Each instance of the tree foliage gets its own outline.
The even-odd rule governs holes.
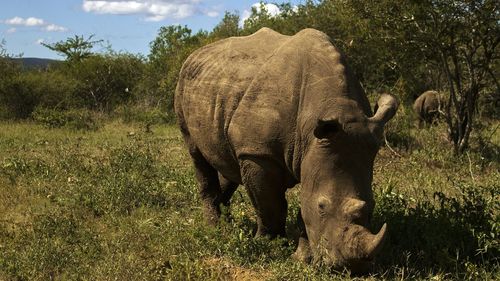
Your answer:
[[[40,43],[44,46],[51,50],[56,52],[60,55],[65,56],[66,60],[72,62],[77,62],[89,57],[93,54],[92,50],[96,44],[101,43],[103,40],[92,40],[95,35],[91,35],[86,40],[83,35],[81,36],[76,35],[72,38],[68,38],[64,41],[60,41],[52,44]]]
[[[272,17],[261,3],[260,9],[253,9],[250,17],[244,24],[243,34],[252,33],[265,25],[285,34],[292,34],[303,28],[308,27],[319,29],[329,35],[335,45],[346,54],[355,72],[368,92],[390,91],[400,96],[402,100],[409,103],[425,90],[436,89],[446,93],[448,102],[445,110],[446,120],[455,153],[460,154],[467,148],[471,131],[474,126],[478,100],[482,93],[489,92],[490,96],[499,95],[498,68],[500,33],[500,2],[491,0],[440,0],[408,1],[386,0],[369,2],[360,0],[345,1],[341,0],[326,0],[322,1],[308,1],[294,9],[282,4],[280,14]]]
[[[474,119],[480,93],[493,81],[497,84],[494,66],[499,57],[497,47],[500,41],[500,3],[496,1],[458,1],[454,0],[436,1],[408,1],[402,2],[389,0],[381,2],[374,7],[383,9],[371,10],[369,14],[373,17],[374,31],[386,36],[384,44],[395,56],[395,64],[398,72],[405,76],[405,70],[415,68],[407,72],[414,74],[415,81],[431,82],[432,86],[448,93],[447,104],[445,111],[446,121],[449,128],[450,137],[454,144],[454,150],[457,154],[463,152],[468,145],[469,137],[474,125]],[[425,74],[433,74],[439,77],[433,81],[425,81]],[[377,19],[382,19],[382,26]],[[366,4],[362,9],[366,9]]]
[[[131,54],[123,53],[125,54],[107,54],[95,55],[84,60],[66,66],[64,69],[70,76],[78,82],[78,86],[73,96],[74,102],[83,107],[105,112],[109,112],[117,106],[121,104],[125,104],[133,99],[136,92],[136,87],[143,77],[145,66],[142,58]]]
[[[216,25],[210,35],[215,39],[221,39],[239,35],[241,31],[239,25],[240,18],[238,14],[236,13],[225,12],[225,14],[223,18],[220,23]]]
[[[289,3],[276,4],[281,12],[271,15],[263,2],[258,8],[253,7],[250,16],[241,24],[238,13],[226,12],[221,20],[210,32],[202,31],[194,32],[186,26],[174,25],[161,27],[156,37],[150,44],[150,52],[146,59],[128,54],[116,54],[109,50],[106,54],[93,53],[93,47],[103,41],[77,35],[56,43],[43,45],[66,58],[66,64],[48,71],[60,71],[55,77],[67,77],[70,94],[64,94],[54,91],[55,87],[45,87],[61,100],[69,99],[73,101],[69,107],[83,107],[105,111],[110,111],[118,105],[132,102],[171,113],[174,93],[180,69],[184,61],[195,49],[212,42],[233,36],[248,35],[263,27],[269,27],[283,34],[291,35],[305,28],[314,28],[325,32],[340,51],[346,54],[349,63],[368,93],[387,91],[397,95],[405,103],[412,103],[414,98],[426,90],[433,89],[441,91],[447,96],[446,119],[455,153],[461,153],[467,148],[469,137],[474,126],[481,96],[492,105],[485,104],[493,109],[500,101],[498,45],[500,40],[500,2],[492,0],[440,0],[406,1],[388,0],[374,1],[350,0],[308,0],[295,7]],[[5,108],[5,93],[15,88],[13,81],[26,81],[35,78],[17,79],[23,72],[8,59],[0,43],[0,90]],[[40,93],[35,95],[40,105],[53,106],[51,102],[44,101],[49,95]],[[494,117],[499,109],[484,111]]]
[[[179,72],[184,61],[189,55],[193,51],[207,42],[208,32],[200,31],[193,35],[191,29],[177,25],[171,26],[161,27],[156,38],[150,44],[150,53],[148,57],[149,61],[149,78],[148,87],[153,89],[148,91],[156,102],[166,106],[166,110],[171,112],[173,108],[173,97],[178,77]]]

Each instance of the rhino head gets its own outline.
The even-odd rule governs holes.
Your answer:
[[[370,268],[373,259],[382,246],[387,234],[387,227],[385,223],[377,234],[372,234],[369,229],[371,216],[375,205],[371,187],[373,175],[373,164],[383,136],[383,128],[386,122],[394,116],[398,106],[396,99],[390,95],[384,93],[377,102],[378,108],[374,116],[368,117],[360,110],[348,110],[348,117],[344,112],[335,116],[322,118],[318,120],[313,133],[314,137],[311,141],[302,162],[301,171],[301,214],[307,235],[308,243],[307,251],[301,248],[300,241],[298,252],[308,252],[312,257],[313,261],[339,268],[347,268],[354,272],[365,272]]]

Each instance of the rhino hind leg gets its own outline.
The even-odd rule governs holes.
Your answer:
[[[216,225],[220,219],[221,211],[219,206],[222,194],[217,171],[211,166],[203,156],[197,147],[190,145],[189,152],[192,158],[195,169],[196,178],[199,184],[199,192],[203,205],[205,217],[209,225]]]
[[[277,236],[285,236],[285,229],[287,210],[287,202],[285,196],[286,186],[280,175],[281,168],[270,161],[256,158],[247,158],[240,161],[241,170],[243,183],[248,193],[252,203],[255,208],[257,217],[257,229],[256,236],[262,236],[267,235],[273,238]]]

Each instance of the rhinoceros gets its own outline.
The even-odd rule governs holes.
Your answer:
[[[256,211],[257,223],[256,235],[284,236],[287,213],[286,191],[300,183],[300,211],[298,224],[304,227],[294,257],[299,260],[316,262],[338,268],[346,268],[360,272],[369,268],[375,255],[380,249],[387,233],[385,223],[377,234],[372,234],[368,229],[375,204],[371,188],[374,160],[380,146],[384,125],[396,112],[399,102],[389,94],[379,97],[377,113],[372,117],[371,107],[360,84],[346,64],[344,56],[333,46],[328,35],[313,29],[305,29],[292,36],[286,36],[264,27],[252,35],[224,39],[198,49],[189,56],[181,69],[174,101],[178,124],[194,164],[200,194],[208,223],[217,224],[221,213],[220,204],[227,204],[238,185],[244,185]]]
[[[418,125],[420,128],[424,124],[432,124],[433,120],[438,115],[439,111],[443,106],[440,95],[437,91],[430,90],[421,94],[415,101],[413,105],[413,109],[417,115],[418,121]]]

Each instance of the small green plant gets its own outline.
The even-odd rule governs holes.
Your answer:
[[[7,273],[11,276],[16,276],[21,280],[49,280],[62,277],[69,279],[78,279],[89,273],[89,267],[97,262],[101,253],[101,247],[98,236],[95,232],[84,225],[85,218],[75,210],[55,208],[46,212],[34,214],[33,224],[17,224],[18,230],[14,232],[5,228],[0,228],[0,240],[3,244],[0,248],[0,273]]]
[[[159,109],[155,108],[153,109],[143,108],[131,105],[124,105],[119,107],[114,111],[114,115],[119,118],[124,122],[128,123],[135,122],[140,122],[151,125],[156,124],[162,124],[173,123],[174,116],[165,110],[163,111]]]

